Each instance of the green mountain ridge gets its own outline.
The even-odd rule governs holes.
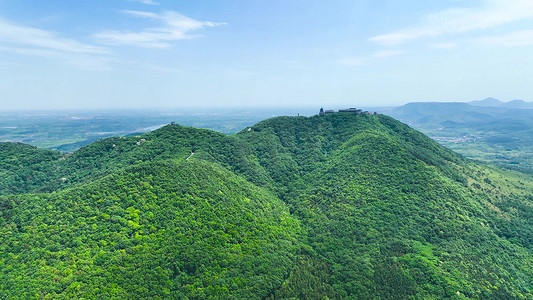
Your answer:
[[[265,297],[261,293],[280,285],[292,266],[297,243],[294,235],[299,231],[298,222],[291,217],[281,201],[268,192],[249,183],[214,164],[193,159],[186,161],[160,161],[140,164],[81,186],[51,194],[20,196],[4,217],[2,237],[3,252],[1,291],[13,291],[3,295],[16,298],[81,298],[145,298],[171,296],[177,298],[189,297],[202,299],[208,295],[223,296],[231,293],[233,297],[244,298],[250,294]],[[12,200],[4,197],[3,202]]]
[[[1,294],[5,298],[76,298],[267,299],[526,299],[533,297],[533,180],[528,175],[470,161],[443,147],[419,132],[387,116],[346,113],[336,113],[322,116],[302,117],[279,117],[265,120],[230,136],[207,130],[171,125],[140,136],[105,139],[86,146],[66,157],[34,148],[20,156],[46,157],[29,164],[23,172],[39,172],[46,168],[47,178],[36,176],[31,185],[16,181],[7,182],[0,198],[0,244]],[[12,161],[14,150],[8,155],[1,152],[1,161]],[[1,179],[12,179],[2,166]]]

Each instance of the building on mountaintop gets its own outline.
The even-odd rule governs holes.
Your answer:
[[[348,108],[346,109],[342,109],[338,111],[341,112],[347,112],[360,113],[363,111],[360,109],[352,108]]]
[[[368,111],[363,111],[362,109],[358,109],[353,107],[351,108],[341,109],[337,111],[333,110],[325,110],[322,108],[320,108],[319,115],[329,114],[338,112],[341,113],[346,113],[346,112],[358,114],[378,115],[380,114],[376,112],[374,112],[372,113]]]

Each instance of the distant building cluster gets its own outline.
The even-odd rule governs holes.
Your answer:
[[[352,108],[341,109],[337,111],[333,110],[325,110],[322,108],[320,108],[319,115],[322,115],[336,113],[352,113],[359,114],[378,115],[378,113],[376,112],[372,113],[367,111],[363,111],[362,109]]]
[[[478,136],[465,135],[460,137],[440,136],[430,136],[433,140],[441,142],[446,142],[458,144],[459,143],[475,142],[484,138],[480,136]]]

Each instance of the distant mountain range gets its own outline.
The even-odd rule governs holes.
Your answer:
[[[460,102],[412,102],[399,107],[393,108],[385,113],[409,124],[432,124],[436,125],[446,121],[448,123],[450,121],[462,124],[468,123],[469,124],[474,123],[485,126],[497,120],[505,120],[512,123],[527,122],[528,124],[533,116],[533,110],[513,107],[507,105],[491,106],[486,104],[495,102],[491,100],[483,100],[475,104]],[[512,102],[504,102],[507,104]]]
[[[533,170],[533,160],[530,155],[533,151],[533,102],[528,102],[521,100],[513,100],[505,103],[493,97],[482,100],[467,102],[412,102],[402,106],[377,111],[391,116],[434,138],[448,147],[468,157],[499,163],[510,166],[519,167],[523,170]]]
[[[507,102],[504,102],[495,98],[490,97],[482,100],[477,100],[468,102],[468,104],[476,106],[491,107],[517,108],[518,109],[533,109],[533,102],[527,102],[523,100],[519,99],[512,100]]]

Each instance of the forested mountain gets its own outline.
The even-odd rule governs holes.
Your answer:
[[[26,144],[18,143],[0,143],[0,194],[12,194],[23,193],[41,188],[51,180],[59,180],[55,175],[55,165],[62,156],[59,152],[41,149]]]
[[[469,161],[407,126],[387,116],[345,113],[307,117],[281,117],[265,120],[234,135],[226,135],[207,130],[171,125],[140,136],[104,139],[84,147],[70,155],[13,144],[3,144],[0,170],[2,185],[0,201],[0,295],[7,299],[26,298],[102,298],[279,299],[525,299],[533,297],[533,179],[525,174]]]

